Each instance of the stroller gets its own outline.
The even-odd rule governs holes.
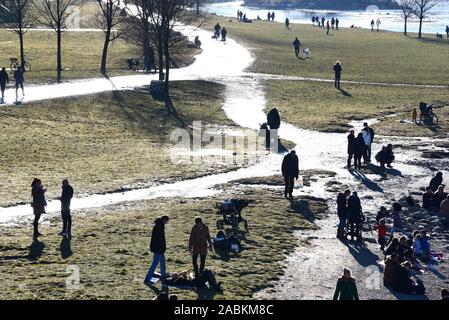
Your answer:
[[[238,231],[240,223],[243,221],[246,232],[249,232],[248,221],[242,217],[241,212],[243,209],[249,205],[249,201],[240,199],[227,199],[221,203],[215,203],[218,210],[217,214],[221,215],[222,219],[218,220],[216,224],[218,229],[223,230],[225,225],[231,225],[234,235]]]

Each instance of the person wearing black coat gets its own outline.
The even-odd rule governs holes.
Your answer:
[[[346,224],[346,221],[348,217],[348,209],[347,202],[349,195],[350,197],[350,191],[345,189],[344,193],[339,193],[337,197],[337,212],[339,219],[339,223],[337,231],[337,238],[342,239],[344,238],[344,228]]]
[[[350,169],[352,160],[353,157],[356,149],[356,138],[353,130],[352,129],[347,137],[348,143],[347,154],[348,152],[347,166],[348,170]]]
[[[0,72],[0,79],[1,97],[1,103],[5,102],[4,101],[4,94],[6,87],[6,86],[9,82],[9,78],[8,74],[5,69],[4,66]]]
[[[150,251],[154,254],[153,261],[145,278],[144,284],[149,285],[153,284],[152,279],[155,271],[158,265],[160,264],[161,275],[162,279],[166,277],[165,255],[166,248],[165,225],[169,220],[169,216],[163,216],[156,219],[153,227],[150,245]]]
[[[40,179],[35,178],[31,184],[32,190],[32,202],[33,212],[35,217],[33,223],[34,230],[33,231],[33,238],[36,239],[42,235],[38,230],[38,226],[41,214],[45,213],[45,206],[48,206],[46,201],[45,196],[46,189],[44,188]]]
[[[283,160],[281,170],[284,178],[285,184],[285,188],[284,195],[287,199],[287,193],[289,198],[293,198],[292,194],[294,187],[294,178],[298,179],[299,175],[299,171],[298,158],[295,151],[293,149],[290,153],[285,156]]]
[[[430,210],[428,209],[436,208],[436,203],[434,198],[434,194],[432,191],[431,187],[427,187],[426,189],[426,193],[423,194],[422,208],[426,209]]]
[[[70,186],[69,181],[65,178],[62,182],[62,193],[60,198],[61,204],[61,215],[63,223],[63,228],[59,235],[64,236],[71,237],[71,225],[72,225],[70,205],[73,197],[74,191],[72,186]]]
[[[439,186],[442,184],[443,180],[443,174],[442,172],[438,172],[431,180],[429,184],[429,187],[433,190],[431,191],[435,192],[437,191]]]
[[[337,61],[333,68],[335,75],[335,87],[339,89],[340,87],[340,82],[342,69],[340,61]]]
[[[279,129],[281,123],[280,114],[277,108],[272,108],[267,115],[267,123],[270,129]]]
[[[360,225],[363,219],[361,202],[355,190],[348,200],[348,221],[350,225],[350,230],[351,240],[354,240],[354,237],[356,237],[357,241],[361,241],[361,232]]]
[[[362,132],[361,134],[360,132],[354,142],[354,166],[357,171],[357,169],[359,170],[361,169],[361,165],[362,157],[365,151],[366,146],[365,145]]]
[[[412,267],[410,262],[404,262],[397,268],[396,273],[396,278],[395,285],[393,289],[398,292],[408,294],[425,294],[425,288],[422,281],[418,280],[416,283],[410,276],[411,268]]]

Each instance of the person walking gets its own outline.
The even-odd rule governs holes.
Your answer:
[[[272,21],[274,22],[275,17],[275,13],[276,12],[272,11],[271,16]]]
[[[375,23],[373,18],[370,24],[371,26],[371,31],[373,32],[374,31],[374,27]]]
[[[149,285],[153,285],[152,279],[155,271],[158,265],[160,265],[161,277],[162,279],[166,277],[165,253],[166,249],[165,226],[169,221],[169,216],[165,215],[157,219],[155,219],[151,237],[150,246],[150,250],[153,254],[153,259],[152,263],[144,280],[144,284]]]
[[[330,29],[330,25],[329,21],[327,21],[326,28],[327,30],[326,35],[329,35]]]
[[[340,88],[340,82],[342,69],[340,61],[337,61],[335,65],[333,67],[334,72],[335,76],[335,88],[341,89]]]
[[[350,225],[350,231],[351,239],[353,241],[355,236],[358,242],[362,240],[361,234],[361,230],[360,225],[362,221],[362,208],[360,200],[356,191],[355,190],[348,200],[348,221]]]
[[[48,206],[46,201],[45,196],[46,189],[44,188],[40,179],[35,178],[31,184],[32,190],[32,204],[34,217],[33,226],[33,239],[37,239],[38,237],[43,235],[38,231],[39,222],[41,215],[45,213],[45,206]]]
[[[325,24],[325,17],[322,17],[321,20],[321,25],[324,30]]]
[[[16,101],[18,98],[18,88],[20,87],[22,91],[22,96],[24,96],[24,73],[22,69],[22,67],[18,67],[18,68],[14,73],[15,84],[16,96]]]
[[[1,97],[1,103],[4,103],[4,94],[6,87],[6,86],[9,82],[9,78],[8,74],[5,69],[4,66],[0,72],[0,79]]]
[[[350,191],[346,189],[343,193],[339,193],[337,197],[337,212],[339,220],[339,223],[337,231],[337,238],[342,240],[345,238],[344,234],[344,230],[348,216],[348,207],[347,202],[350,195]]]
[[[293,150],[284,157],[281,168],[281,171],[284,178],[285,186],[284,193],[284,197],[287,198],[287,194],[290,199],[294,198],[293,197],[294,181],[295,177],[297,180],[299,176],[299,161],[297,156],[295,150]]]
[[[338,279],[336,289],[332,300],[359,300],[357,288],[355,280],[351,275],[351,270],[347,268],[343,268],[343,276]]]
[[[271,21],[271,12],[268,12],[267,16],[267,20],[270,21]]]
[[[209,229],[207,225],[203,223],[202,218],[196,216],[194,225],[192,228],[189,240],[189,250],[192,256],[192,262],[195,275],[195,278],[197,278],[202,274],[205,269],[205,265],[208,249],[211,250],[213,249]],[[200,266],[198,270],[198,257],[200,257]]]
[[[354,157],[356,148],[356,139],[354,131],[352,129],[347,137],[348,142],[347,151],[348,155],[347,162],[347,169],[350,170],[351,166],[352,158]],[[354,160],[354,164],[356,164],[355,159]]]
[[[299,57],[300,51],[301,43],[297,37],[296,37],[294,41],[293,40],[293,44],[296,58],[297,57]]]
[[[287,19],[286,17],[285,22],[286,29],[290,30],[290,22],[288,17]]]
[[[335,24],[335,19],[333,16],[331,20],[331,25],[333,31]]]
[[[380,28],[381,22],[379,17],[376,21],[376,22],[377,31],[378,33]]]
[[[226,41],[227,33],[227,31],[225,27],[224,26],[221,30],[222,41]]]
[[[364,125],[363,123],[364,128],[362,131],[363,136],[366,148],[365,151],[366,151],[364,159],[365,164],[366,163],[371,163],[372,145],[372,144],[374,140],[375,133],[373,129],[367,125],[369,124],[365,122]]]
[[[336,30],[339,30],[339,20],[337,17],[335,21]]]
[[[446,33],[448,39],[449,37],[449,25],[447,25],[446,28]]]
[[[72,227],[71,211],[70,207],[74,192],[73,187],[69,183],[67,179],[62,180],[62,193],[60,198],[61,204],[61,215],[63,223],[63,227],[61,232],[58,234],[61,236],[67,236],[69,239],[71,236],[71,225]]]
[[[215,32],[215,34],[214,35],[217,40],[220,38],[221,31],[221,27],[219,23],[217,23],[214,28]]]

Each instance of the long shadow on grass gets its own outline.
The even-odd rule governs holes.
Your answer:
[[[42,255],[45,247],[45,244],[37,239],[35,239],[29,247],[29,252],[27,258],[27,259],[31,260],[35,260],[39,259]]]
[[[381,187],[376,183],[370,179],[364,174],[359,171],[355,171],[351,170],[349,172],[357,179],[361,181],[369,190],[376,192],[384,193],[384,191],[382,187]]]
[[[66,237],[63,237],[60,244],[60,249],[61,257],[62,259],[66,259],[73,255],[73,252],[71,248],[71,242],[70,238]]]
[[[290,205],[291,210],[303,216],[308,222],[313,223],[314,223],[315,219],[315,214],[311,211],[308,200],[299,200],[293,199],[295,200],[291,200]]]
[[[348,97],[352,97],[352,95],[348,92],[341,88],[338,88],[338,89],[342,94],[344,96]]]

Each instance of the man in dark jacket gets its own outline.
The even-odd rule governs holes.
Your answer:
[[[18,98],[18,91],[19,87],[21,88],[22,92],[22,96],[24,96],[24,73],[21,67],[19,67],[14,73],[15,82],[16,98],[17,100]]]
[[[301,44],[298,38],[296,37],[294,41],[293,40],[293,44],[295,52],[295,56],[297,57],[299,56]]]
[[[189,251],[192,256],[192,263],[195,275],[195,278],[197,278],[202,274],[205,269],[206,255],[207,257],[208,250],[211,251],[213,250],[213,245],[210,234],[208,226],[203,222],[201,217],[196,217],[194,226],[193,226],[190,234],[189,243]],[[198,269],[198,257],[200,257],[200,266]]]
[[[62,193],[60,198],[61,204],[61,215],[63,222],[63,228],[59,235],[64,236],[71,237],[71,225],[72,225],[70,205],[73,197],[74,191],[68,180],[64,179],[62,182]]]
[[[281,121],[280,116],[279,110],[276,108],[272,108],[267,115],[267,123],[269,127],[269,129],[279,129]]]
[[[294,181],[295,177],[297,180],[299,176],[299,171],[298,158],[295,151],[293,150],[284,157],[281,170],[284,178],[285,184],[285,188],[284,195],[286,199],[288,195],[291,200],[293,197]]]
[[[158,265],[160,264],[161,275],[162,279],[166,277],[165,254],[166,249],[165,228],[165,224],[169,221],[169,217],[165,215],[155,220],[151,238],[150,246],[150,250],[154,255],[153,261],[145,278],[144,284],[149,285],[153,285],[152,279],[155,271]]]
[[[345,189],[344,193],[339,193],[337,197],[337,212],[339,219],[339,223],[337,233],[337,238],[342,239],[344,238],[344,229],[348,215],[347,209],[348,210],[347,202],[349,195],[350,197],[350,191]]]
[[[6,87],[6,86],[9,82],[9,78],[8,74],[5,69],[4,66],[0,72],[0,79],[1,97],[1,103],[4,103],[4,94]]]
[[[443,180],[443,174],[442,172],[438,172],[431,180],[429,184],[429,186],[433,192],[436,192],[441,184],[442,184]]]
[[[349,197],[348,202],[348,219],[350,226],[350,230],[351,240],[354,240],[354,237],[356,237],[358,242],[362,240],[361,235],[361,230],[360,225],[362,221],[362,209],[360,200],[357,194],[358,193],[354,191],[352,195]]]
[[[361,168],[361,160],[366,148],[363,137],[363,134],[361,133],[360,132],[354,142],[354,166],[356,170],[360,170]]]
[[[354,131],[352,129],[347,137],[348,143],[347,153],[348,153],[347,165],[348,171],[351,167],[351,165],[352,159],[355,153],[356,147],[356,139]]]
[[[335,87],[339,89],[340,88],[340,84],[341,74],[342,69],[340,61],[337,61],[333,68],[335,75]]]

